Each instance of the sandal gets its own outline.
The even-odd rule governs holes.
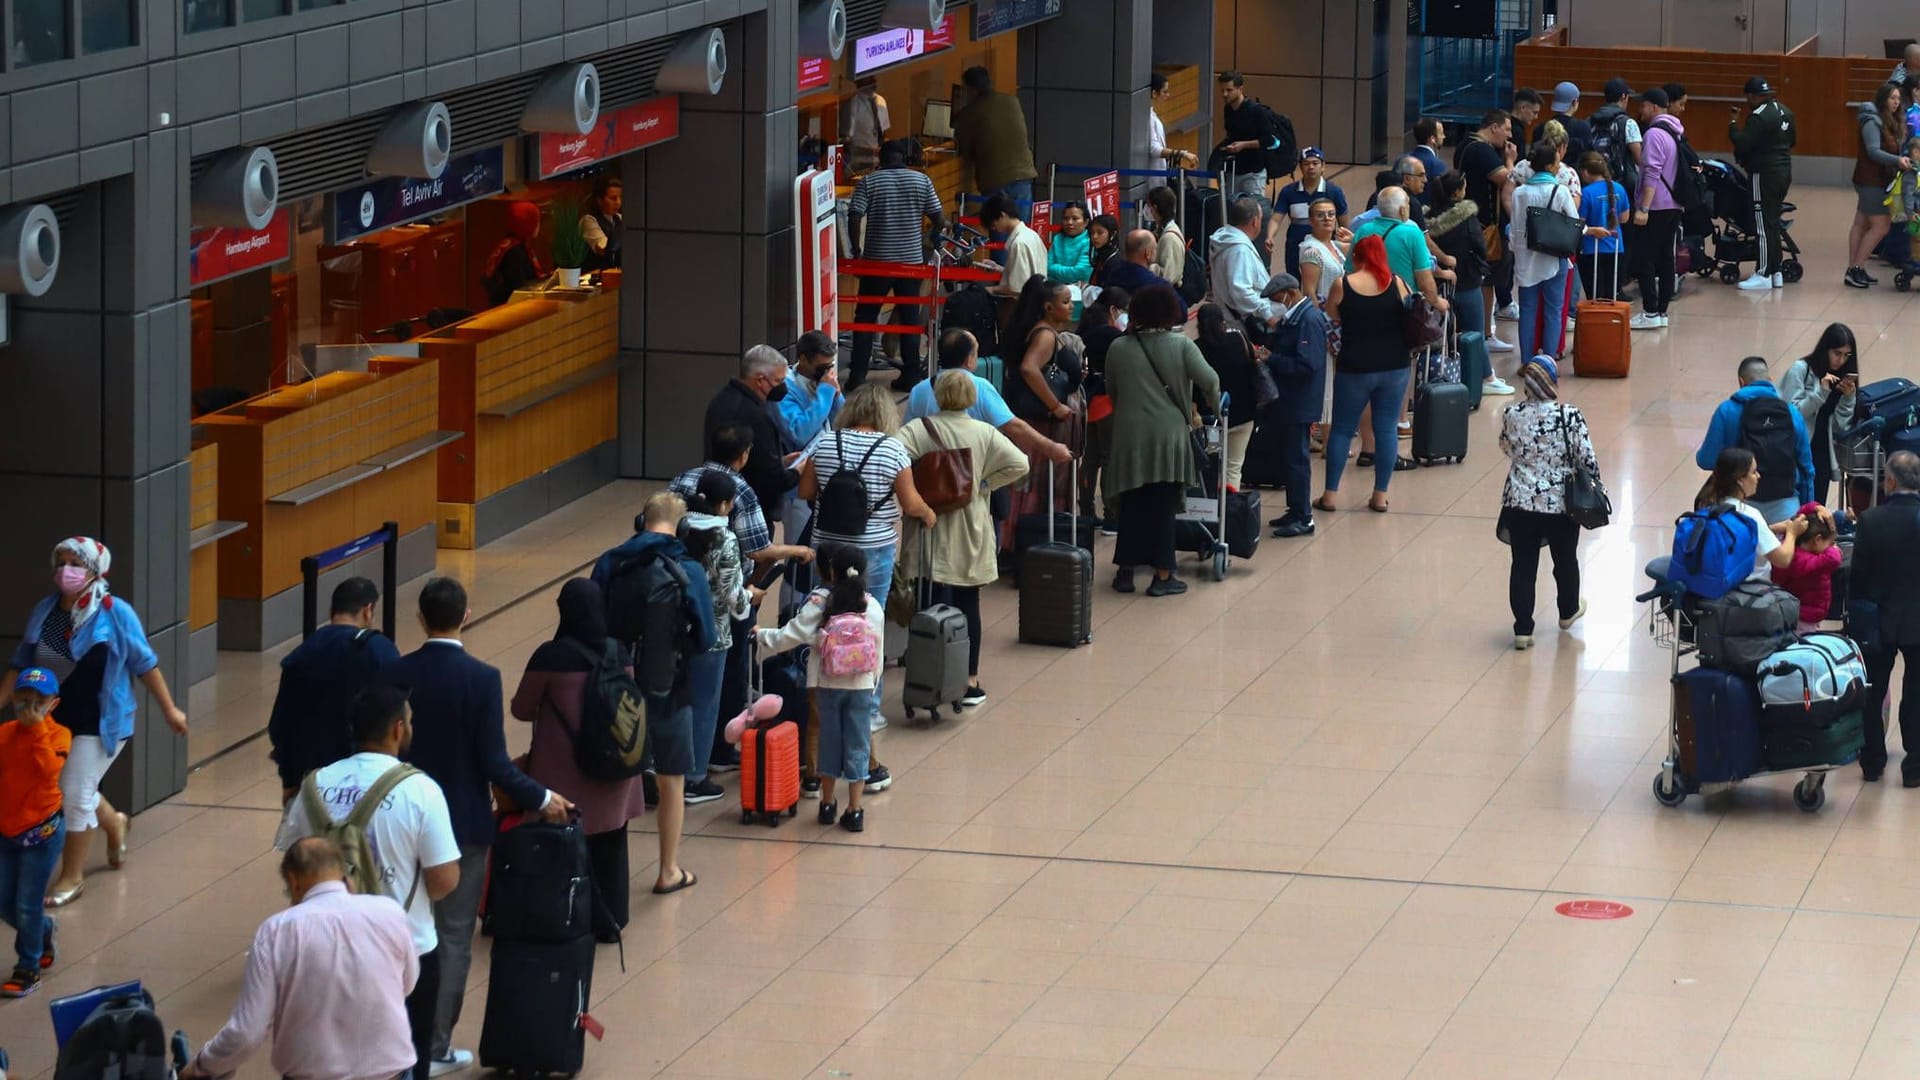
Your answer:
[[[1410,471],[1416,468],[1417,464],[1413,459],[1403,456],[1396,456],[1394,471],[1398,472],[1405,471]]]
[[[1323,494],[1320,498],[1315,500],[1313,503],[1314,508],[1322,512],[1331,513],[1337,512],[1338,508],[1332,503],[1328,495]]]
[[[1383,514],[1389,512],[1389,504],[1377,494],[1368,500],[1368,509],[1373,512]]]
[[[1355,462],[1355,466],[1359,468],[1371,468],[1375,462],[1375,454],[1372,452],[1363,452],[1357,455]]]
[[[674,893],[697,884],[697,878],[691,871],[681,868],[681,879],[671,886],[663,887],[656,885],[651,892],[657,895],[666,895]]]
[[[67,906],[80,898],[84,891],[84,881],[68,889],[59,890],[48,894],[45,900],[45,908],[52,909]]]

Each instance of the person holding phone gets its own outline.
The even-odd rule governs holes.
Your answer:
[[[1799,411],[1809,430],[1814,462],[1813,500],[1826,504],[1829,486],[1838,469],[1838,450],[1833,437],[1853,425],[1860,375],[1854,334],[1846,324],[1836,322],[1827,326],[1810,354],[1793,362],[1781,381],[1780,390],[1790,406]]]

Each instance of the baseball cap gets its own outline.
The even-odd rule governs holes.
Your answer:
[[[59,681],[48,669],[34,667],[23,670],[16,679],[15,690],[29,690],[47,697],[57,697],[59,693]]]
[[[1653,104],[1661,108],[1666,108],[1670,106],[1670,98],[1664,89],[1660,87],[1652,87],[1643,92],[1640,96],[1643,101]]]
[[[1745,83],[1744,92],[1749,95],[1762,95],[1772,93],[1772,89],[1764,77],[1755,75],[1748,78]]]
[[[1297,277],[1290,273],[1282,271],[1272,275],[1261,292],[1262,297],[1270,298],[1277,294],[1288,290],[1299,289],[1301,285]]]
[[[1607,101],[1614,101],[1631,93],[1631,87],[1628,81],[1623,78],[1616,77],[1607,81],[1604,87],[1604,96]]]
[[[1555,113],[1565,113],[1574,107],[1580,96],[1580,89],[1575,83],[1563,81],[1555,86],[1551,109]]]
[[[1325,156],[1322,150],[1315,146],[1308,146],[1301,151],[1301,158],[1307,158],[1309,157],[1325,161]]]

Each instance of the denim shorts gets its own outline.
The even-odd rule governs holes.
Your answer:
[[[646,698],[646,705],[649,752],[655,774],[665,776],[687,776],[693,772],[692,712],[691,703],[671,696],[658,696],[650,694]]]

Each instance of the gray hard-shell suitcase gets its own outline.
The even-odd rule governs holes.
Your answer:
[[[1414,394],[1412,425],[1412,458],[1423,466],[1446,461],[1463,462],[1468,452],[1470,417],[1473,406],[1470,390],[1461,382],[1435,382],[1422,379]],[[1424,358],[1413,365],[1419,379],[1432,366]],[[1433,350],[1445,350],[1451,333],[1444,332]],[[1446,316],[1451,331],[1452,315],[1450,310]]]
[[[1070,541],[1050,535],[1048,541],[1028,549],[1022,557],[1019,580],[1018,639],[1023,643],[1072,648],[1091,642],[1091,600],[1094,564],[1094,554]],[[1049,505],[1052,501],[1053,469],[1048,468]],[[1074,459],[1073,480],[1077,491],[1078,458]],[[1072,520],[1077,527],[1077,513]]]
[[[924,709],[931,719],[937,719],[940,706],[951,706],[955,714],[961,710],[961,701],[969,686],[970,634],[965,615],[955,606],[928,602],[925,578],[915,583],[918,605],[908,627],[904,662],[905,678],[901,696],[906,718],[911,719],[916,710]],[[930,533],[921,529],[923,558],[921,562],[922,574],[931,574]]]

